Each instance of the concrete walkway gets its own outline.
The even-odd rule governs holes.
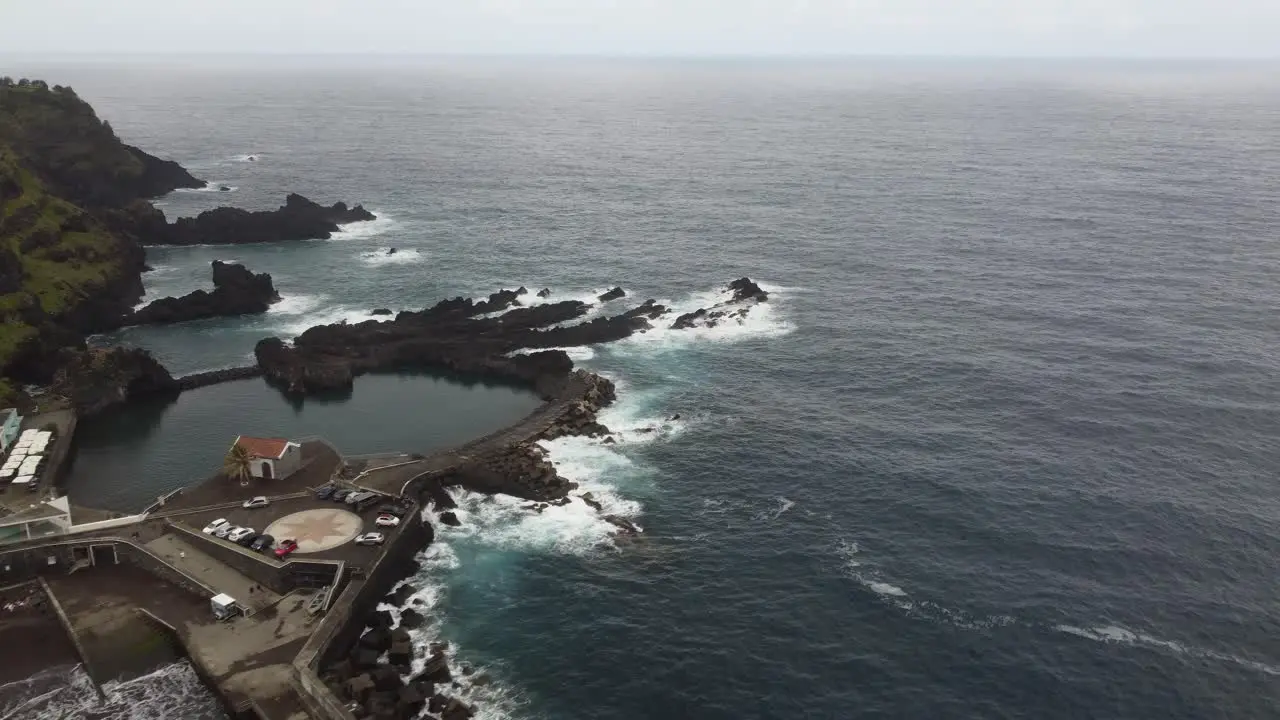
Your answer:
[[[229,595],[253,612],[257,612],[276,603],[280,596],[268,589],[259,587],[257,583],[223,563],[194,548],[173,534],[165,534],[145,544],[147,548],[170,564],[218,591]]]

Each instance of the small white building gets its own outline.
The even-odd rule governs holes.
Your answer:
[[[281,438],[258,438],[238,436],[232,447],[239,446],[248,452],[250,459],[250,472],[253,477],[263,479],[276,479],[288,477],[299,469],[302,464],[301,444]]]

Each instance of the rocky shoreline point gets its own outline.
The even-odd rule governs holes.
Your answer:
[[[325,382],[349,383],[357,372],[409,362],[419,367],[492,371],[485,379],[519,380],[543,392],[551,412],[534,434],[482,453],[434,478],[419,490],[424,507],[431,507],[441,524],[458,526],[454,501],[445,488],[454,485],[485,494],[504,494],[530,501],[522,509],[540,513],[551,507],[582,501],[625,537],[638,535],[641,529],[627,518],[606,512],[605,506],[590,492],[574,495],[579,485],[560,475],[539,442],[573,435],[612,439],[612,431],[598,420],[598,413],[616,400],[616,386],[607,378],[574,368],[563,350],[533,352],[541,359],[525,360],[511,348],[561,347],[590,343],[597,338],[619,339],[647,329],[669,311],[651,300],[619,315],[573,326],[546,327],[586,313],[577,300],[530,308],[510,306],[527,290],[495,292],[486,301],[451,300],[419,313],[399,313],[393,322],[330,326],[303,334],[293,348],[269,340],[260,345],[263,370],[305,394]],[[448,720],[467,720],[477,711],[459,696],[464,688],[487,684],[490,678],[465,664],[451,669],[445,643],[430,643],[422,671],[412,673],[415,651],[409,631],[427,622],[420,611],[411,606],[402,610],[398,625],[389,611],[379,609],[368,616],[365,631],[345,657],[326,668],[322,677],[340,698],[353,704],[356,717],[397,720],[427,716]],[[731,313],[746,309],[739,306],[767,300],[767,294],[746,277],[728,285],[729,298],[708,312]],[[415,588],[404,583],[385,600],[402,608]],[[472,343],[463,342],[463,334],[471,332]]]
[[[212,264],[213,291],[198,290],[181,297],[166,297],[155,300],[124,319],[124,325],[167,324],[207,318],[262,313],[281,299],[274,286],[271,275],[266,273],[253,273],[240,264],[214,260]]]

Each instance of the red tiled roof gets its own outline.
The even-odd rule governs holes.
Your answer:
[[[282,457],[289,443],[285,438],[258,438],[239,436],[233,445],[239,445],[247,450],[252,457],[261,458],[278,459]]]

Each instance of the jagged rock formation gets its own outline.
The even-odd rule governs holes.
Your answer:
[[[145,351],[140,349],[118,347],[109,349],[61,350],[58,369],[51,388],[54,393],[68,398],[79,413],[85,416],[96,414],[116,405],[139,399],[178,394],[179,385],[164,367]]]
[[[347,657],[327,669],[323,678],[339,698],[355,705],[359,717],[406,719],[420,717],[424,709],[445,720],[466,720],[474,715],[475,710],[449,691],[457,686],[442,643],[432,643],[422,670],[404,680],[410,673],[414,655],[411,638],[405,625],[392,629],[390,614],[384,610],[370,614],[367,628]]]
[[[165,297],[152,302],[125,319],[127,325],[172,323],[212,317],[241,315],[265,312],[271,304],[280,299],[273,285],[271,276],[265,273],[254,274],[242,265],[212,261],[213,291],[197,290],[179,298]]]
[[[289,194],[284,205],[276,210],[252,212],[237,208],[223,207],[203,212],[194,218],[181,218],[170,225],[162,236],[155,239],[156,244],[186,245],[203,244],[244,244],[328,238],[344,224],[376,218],[359,204],[349,209],[342,201],[326,208],[298,194]]]
[[[729,283],[725,290],[730,293],[729,299],[710,308],[700,308],[695,311],[678,316],[670,327],[674,329],[688,329],[698,327],[714,327],[728,319],[745,317],[755,303],[767,301],[769,294],[748,278],[744,277]]]
[[[650,327],[649,320],[667,311],[652,301],[616,316],[574,325],[560,325],[586,314],[590,306],[577,300],[526,307],[512,307],[527,290],[501,290],[482,302],[459,298],[447,300],[420,312],[402,311],[391,321],[315,326],[293,340],[292,347],[276,337],[260,341],[254,351],[268,379],[296,394],[350,387],[356,375],[373,370],[422,369],[519,384],[549,397],[572,369],[572,362],[563,350],[536,350],[615,341]]]

